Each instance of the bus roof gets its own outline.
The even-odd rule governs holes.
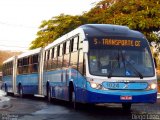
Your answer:
[[[18,60],[20,58],[22,58],[36,54],[40,52],[41,50],[41,48],[37,48],[37,49],[26,51],[28,52],[23,53],[18,56]]]
[[[3,64],[10,62],[14,60],[16,56],[13,56],[7,59],[8,60],[3,61]]]
[[[57,45],[65,40],[66,40],[80,33],[82,33],[81,36],[84,35],[84,32],[82,28],[79,27],[70,32],[57,39],[56,40],[45,47],[45,50],[47,50],[51,48],[55,45]]]
[[[108,24],[88,24],[80,26],[84,31],[86,35],[91,37],[92,36],[119,36],[130,37],[141,38],[145,36],[141,33],[140,32],[129,29],[127,26],[116,25]]]

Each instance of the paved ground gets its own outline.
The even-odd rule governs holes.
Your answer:
[[[68,106],[68,102],[61,101],[49,103],[42,99],[36,98],[26,98],[10,97],[11,99],[11,106],[8,108],[0,110],[0,120],[131,120],[142,120],[147,119],[156,120],[156,118],[160,119],[160,100],[159,98],[156,104],[136,104],[132,106],[132,111],[127,113],[122,110],[121,105],[113,104],[98,105],[94,106],[90,106],[80,105],[82,106],[78,110],[74,110],[72,107]]]

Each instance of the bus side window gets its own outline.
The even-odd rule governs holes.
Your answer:
[[[29,67],[28,70],[29,68],[29,73],[32,73],[32,56],[29,56]]]
[[[52,48],[52,55],[51,59],[55,58],[54,57],[54,48]]]
[[[82,67],[84,67],[83,62],[84,57],[83,56],[83,51],[81,49],[79,52],[79,58],[78,67],[78,71],[83,75],[84,72],[83,71],[84,68]]]
[[[49,52],[48,65],[48,70],[51,70],[52,68],[51,63],[52,65],[52,49],[50,49]]]
[[[60,47],[60,52],[59,63],[59,67],[62,67],[63,57],[63,44],[61,44]]]
[[[49,70],[49,62],[50,54],[50,50],[48,50],[47,59],[47,64],[46,62],[47,66],[47,70]]]
[[[77,51],[78,47],[78,39],[77,38],[79,37],[77,37],[71,40],[71,54],[70,59],[71,57],[70,62],[70,66],[72,66],[72,68],[77,69],[78,65],[78,49]]]
[[[62,52],[63,44],[62,44],[58,46],[57,49],[58,62],[57,66],[58,68],[62,67]]]
[[[18,62],[18,74],[22,74],[23,70],[22,72],[22,59],[19,59]]]
[[[73,45],[73,52],[78,50],[78,46],[79,42],[78,44],[79,37],[78,36],[74,38]]]
[[[28,57],[24,57],[26,58],[23,58],[23,64],[22,62],[23,66],[23,74],[29,73],[28,72],[28,66],[29,62],[28,64],[29,60],[28,62]]]
[[[38,72],[38,54],[36,54],[32,56],[31,70],[32,73],[34,73]]]
[[[70,42],[70,52],[74,52],[73,51],[74,39],[71,39]]]
[[[50,49],[52,50],[51,59],[51,69],[54,69],[54,48]]]
[[[66,47],[63,47],[67,50],[63,50],[66,52],[64,52],[65,54],[64,53],[63,63],[63,67],[68,67],[69,65],[70,52],[69,54],[70,46],[70,41],[67,41],[66,43]]]
[[[53,62],[52,65],[52,69],[56,69],[57,67],[57,47],[54,47],[54,54],[53,52],[54,56],[52,62]]]
[[[79,41],[78,39],[79,43],[78,44],[78,49],[82,49],[83,45],[83,41],[80,37],[79,35],[78,37]]]
[[[44,62],[44,69],[47,70],[47,63],[48,51],[45,51],[45,55]]]

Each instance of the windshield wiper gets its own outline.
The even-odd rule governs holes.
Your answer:
[[[141,80],[142,78],[143,80],[143,75],[133,66],[130,62],[126,61],[128,64],[128,66],[129,64],[131,68],[137,73]]]
[[[143,75],[131,63],[125,60],[123,53],[123,54],[121,49],[122,61],[126,72],[126,65],[125,62],[127,62],[134,71],[134,73],[136,73],[140,77],[140,79],[143,79]],[[111,78],[112,77],[112,74],[116,68],[115,66],[111,69],[111,71],[109,72],[109,74],[108,74],[108,78]],[[117,58],[118,62],[120,66],[120,61],[119,58],[120,58],[120,56],[118,51],[118,54],[116,58]],[[119,51],[119,50],[118,50]]]
[[[125,65],[126,61],[135,72],[137,75],[138,73],[138,77],[139,75],[140,79],[143,79],[143,76],[132,64],[124,58],[124,56],[122,52],[122,51],[121,49],[122,60],[124,64],[125,70],[126,72],[126,63]]]

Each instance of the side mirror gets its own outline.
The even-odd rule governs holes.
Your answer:
[[[157,68],[157,63],[155,57],[154,60],[155,68]]]
[[[84,40],[83,43],[83,51],[84,53],[88,53],[89,49],[89,45],[88,41]]]

